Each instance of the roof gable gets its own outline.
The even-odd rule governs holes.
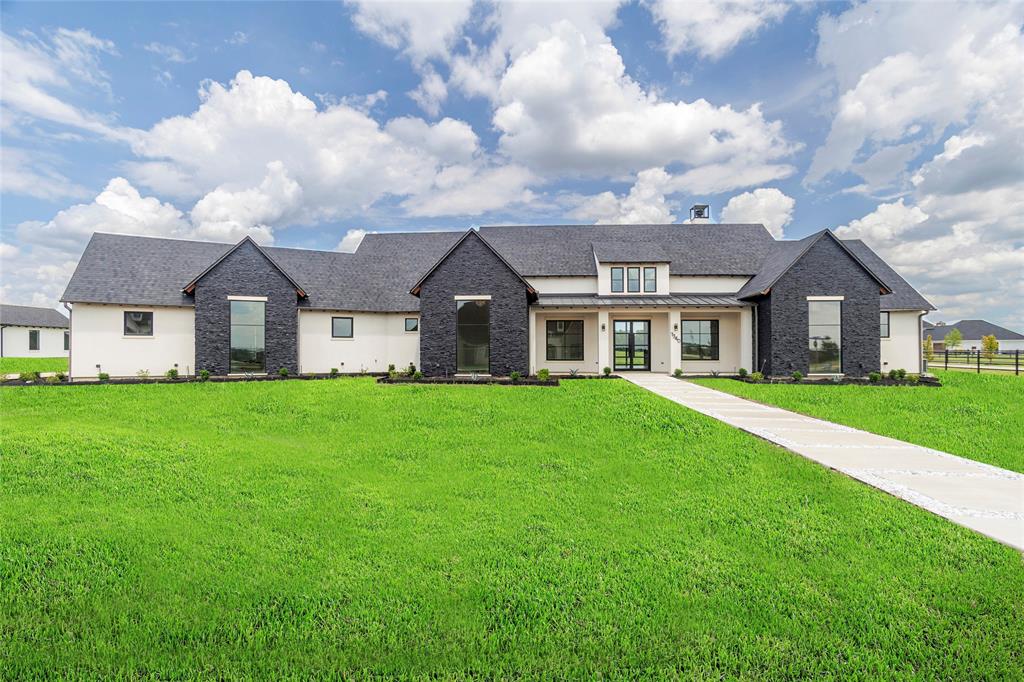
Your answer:
[[[253,240],[250,236],[246,236],[217,259],[182,288],[182,291],[187,294],[193,294],[198,282],[215,268],[222,262],[245,244],[250,244],[275,268],[284,276],[295,289],[300,298],[306,298],[306,294],[303,288],[272,257]]]
[[[448,250],[416,283],[409,292],[418,297],[423,284],[440,265],[453,255],[460,245],[468,239],[475,238],[496,256],[523,284],[529,296],[535,300],[537,296],[537,292],[513,266],[485,239],[481,236],[477,230],[468,229]]]
[[[993,335],[999,340],[1024,340],[1024,335],[984,320],[973,319],[969,321],[965,319],[955,323],[940,325],[926,325],[924,329],[925,334],[932,331],[941,331],[943,336],[955,328],[960,331],[962,338],[970,340],[979,340],[984,336]]]
[[[41,307],[0,304],[0,326],[24,326],[35,327],[68,328],[68,319],[57,310]]]

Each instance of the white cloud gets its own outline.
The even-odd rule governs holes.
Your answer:
[[[311,42],[310,47],[313,51],[321,54],[327,52],[327,45],[321,42],[315,40]]]
[[[353,7],[352,20],[357,29],[388,47],[403,50],[415,63],[420,64],[431,58],[445,58],[462,27],[469,18],[473,0],[446,0],[439,2],[396,1],[376,2],[365,0],[350,0],[349,4]]]
[[[420,107],[424,112],[433,117],[439,116],[441,110],[441,106],[448,96],[448,90],[444,79],[431,67],[427,67],[424,72],[419,86],[408,94]]]
[[[753,35],[766,25],[780,21],[790,8],[789,3],[772,0],[725,1],[717,0],[702,0],[694,2],[680,2],[672,0],[654,0],[648,4],[663,36],[665,50],[671,58],[683,52],[695,52],[704,58],[717,59],[729,52],[741,41]]]
[[[674,191],[675,184],[672,177],[662,168],[651,168],[638,173],[634,184],[626,196],[617,196],[609,191],[590,197],[584,198],[578,207],[569,214],[572,218],[591,221],[597,224],[654,224],[675,222],[676,218],[665,196]]]
[[[273,241],[272,226],[293,223],[301,208],[303,196],[302,188],[291,178],[281,162],[274,161],[267,164],[265,177],[258,186],[241,189],[232,189],[227,186],[221,186],[204,196],[191,210],[190,216],[195,228],[193,235],[202,239],[233,242],[247,234],[258,235],[261,242]]]
[[[456,216],[474,216],[514,204],[529,202],[533,194],[525,186],[534,179],[532,175],[526,168],[514,165],[484,168],[474,165],[461,166],[450,166],[437,175],[432,190],[406,199],[401,203],[409,215],[421,217]]]
[[[236,46],[247,44],[249,40],[249,36],[245,32],[239,31],[235,31],[230,38],[226,39],[226,43]]]
[[[365,229],[349,229],[343,238],[335,248],[336,251],[350,253],[354,253],[358,248],[361,242],[367,233]]]
[[[776,239],[783,239],[783,228],[792,221],[796,200],[775,188],[761,188],[734,196],[726,204],[721,213],[721,223],[762,223]]]
[[[54,155],[36,150],[32,151],[13,147],[5,146],[0,157],[0,183],[5,194],[18,194],[48,200],[67,198],[79,198],[88,196],[88,191],[56,170],[56,166],[61,160]]]
[[[164,44],[157,42],[151,42],[143,46],[144,50],[162,57],[166,62],[183,64],[194,61],[196,57],[187,57],[181,49],[174,46]]]

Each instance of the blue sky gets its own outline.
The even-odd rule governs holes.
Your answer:
[[[102,231],[233,241],[248,233],[265,243],[327,249],[353,249],[363,231],[445,229],[496,223],[678,222],[692,203],[710,203],[715,221],[764,222],[776,235],[795,239],[826,227],[868,242],[941,309],[934,319],[980,317],[1024,329],[1018,300],[1024,269],[1024,73],[1023,4],[896,4],[674,3],[653,0],[639,3],[91,3],[3,3],[2,141],[3,185],[0,243],[3,299],[17,303],[55,304],[90,233]]]

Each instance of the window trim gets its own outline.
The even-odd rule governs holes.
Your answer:
[[[643,266],[642,283],[643,293],[657,293],[657,267],[653,266]],[[648,281],[647,274],[652,273],[651,281],[653,285],[650,289],[647,287]]]
[[[455,344],[455,373],[458,375],[470,375],[474,374],[481,375],[490,376],[492,339],[491,336],[491,316],[490,312],[491,296],[455,296],[455,320],[454,318],[455,330],[454,338]],[[480,302],[482,301],[487,303],[487,325],[465,325],[468,326],[486,326],[488,335],[487,346],[487,367],[486,371],[467,369],[461,369],[459,365],[459,336],[460,324],[458,315],[461,304],[475,301]]]
[[[405,333],[413,334],[414,333],[419,333],[419,327],[420,321],[418,317],[405,317],[404,320],[404,329]],[[414,320],[415,324],[415,329],[409,330],[409,322]]]
[[[228,376],[244,376],[249,374],[260,375],[264,375],[268,374],[267,367],[267,344],[266,339],[267,317],[267,308],[268,302],[266,297],[241,297],[229,296],[228,317],[229,336],[228,339]],[[256,372],[242,371],[240,372],[232,371],[232,360],[231,355],[233,348],[232,343],[233,327],[255,327],[260,325],[243,324],[234,322],[231,302],[238,302],[261,303],[263,304],[263,351],[264,355],[262,372]]]
[[[889,311],[880,311],[880,338],[885,339],[890,338],[891,332],[891,320]],[[881,324],[881,317],[884,316],[885,320],[884,325]],[[881,330],[884,326],[885,333],[881,335]]]
[[[354,339],[354,318],[351,316],[331,316],[331,335],[332,339]],[[335,335],[335,321],[340,319],[345,319],[349,320],[350,331],[349,335]]]
[[[585,330],[586,324],[584,319],[580,318],[570,318],[568,319],[549,319],[545,320],[545,360],[549,362],[580,362],[584,361],[586,349],[586,334]],[[566,323],[571,322],[580,322],[580,356],[577,358],[552,358],[550,353],[551,349],[549,338],[550,333],[549,328],[552,323],[557,323],[560,322]],[[565,336],[565,331],[561,333]]]
[[[680,321],[680,345],[681,349],[680,362],[721,362],[720,343],[720,318],[705,318],[695,319],[685,318]],[[684,358],[686,345],[683,340],[685,333],[685,324],[688,322],[706,322],[713,323],[713,331],[709,331],[708,334],[714,341],[712,348],[713,357],[705,358]],[[698,336],[704,336],[698,330]]]
[[[621,266],[615,266],[610,268],[611,273],[610,278],[610,289],[612,293],[625,293],[625,269]],[[615,281],[615,274],[617,270],[619,274],[619,279],[618,288],[616,288]]]
[[[29,329],[28,334],[28,351],[39,351],[41,348],[41,337],[39,329]],[[33,337],[35,340],[35,346],[33,349]]]
[[[153,338],[155,335],[155,315],[154,311],[148,310],[123,310],[122,329],[123,338],[137,339],[142,338]],[[150,334],[134,334],[128,333],[127,316],[134,313],[150,314]]]
[[[641,293],[641,272],[642,268],[639,266],[631,266],[626,268],[626,285],[627,293]],[[633,274],[636,273],[636,289],[633,288]]]
[[[812,325],[817,326],[838,327],[839,370],[836,372],[812,372],[810,369],[810,348],[808,348],[808,376],[836,376],[845,374],[844,367],[845,359],[843,349],[843,313],[845,296],[807,296],[808,323],[808,343],[810,340],[810,304],[816,302],[832,302],[838,304],[839,322],[837,325]]]

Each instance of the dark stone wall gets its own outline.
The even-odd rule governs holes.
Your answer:
[[[456,370],[456,295],[490,295],[490,374],[506,375],[515,370],[525,375],[529,372],[528,347],[529,304],[525,284],[473,232],[434,271],[422,284],[420,294],[420,359],[423,373],[428,376],[453,375]]]
[[[245,242],[198,281],[195,290],[195,329],[196,371],[206,369],[215,375],[226,375],[229,369],[230,335],[230,306],[227,296],[266,296],[265,358],[267,371],[272,374],[284,365],[293,375],[298,373],[297,352],[297,295],[294,287],[282,273],[251,243]]]
[[[757,329],[756,348],[757,356],[755,366],[750,371],[760,371],[766,375],[770,375],[771,355],[771,297],[763,297],[757,301]]]
[[[808,296],[844,296],[841,309],[842,333],[842,370],[848,376],[863,376],[880,368],[880,295],[878,283],[830,237],[825,236],[814,244],[771,289],[768,309],[764,313],[769,318],[767,338],[770,339],[767,354],[761,353],[760,362],[768,361],[764,373],[774,375],[787,375],[796,370],[807,375],[809,363],[808,336]],[[759,330],[764,336],[765,328],[759,322]]]

